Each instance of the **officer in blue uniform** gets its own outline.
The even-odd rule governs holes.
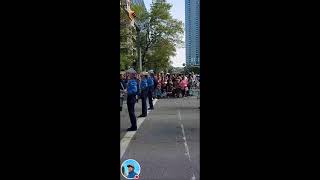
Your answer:
[[[152,71],[148,72],[150,73],[150,75],[147,80],[148,86],[148,93],[149,109],[147,110],[152,110],[154,109],[152,100],[153,98],[154,87],[154,83],[153,72]]]
[[[138,117],[146,117],[147,115],[147,103],[148,87],[148,83],[147,81],[148,77],[148,73],[146,72],[142,72],[141,76],[140,89],[141,89],[140,96],[142,103],[142,114]]]
[[[136,77],[136,73],[133,69],[129,69],[127,72],[129,73],[130,79],[128,80],[127,91],[127,105],[130,119],[131,125],[131,127],[126,130],[128,131],[136,131],[137,129],[137,122],[135,114],[135,109],[136,97],[138,93],[138,90]]]

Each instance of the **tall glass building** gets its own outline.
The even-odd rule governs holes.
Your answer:
[[[189,65],[200,65],[200,0],[185,0],[185,22],[186,42],[186,64]]]
[[[132,4],[136,4],[144,7],[145,11],[146,10],[146,6],[145,5],[144,0],[131,0]]]

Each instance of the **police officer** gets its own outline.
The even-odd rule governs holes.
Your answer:
[[[148,86],[148,96],[149,106],[148,110],[152,110],[154,109],[152,99],[153,99],[154,85],[153,71],[149,71],[150,76],[149,76],[147,80]]]
[[[142,114],[138,117],[146,117],[147,115],[147,103],[146,101],[148,93],[148,83],[147,81],[148,77],[148,73],[146,72],[142,72],[141,75],[140,87],[141,91],[140,95],[142,103]]]
[[[126,72],[129,74],[129,78],[127,88],[127,105],[130,119],[131,125],[131,127],[126,130],[129,131],[136,131],[137,129],[137,122],[135,114],[135,110],[136,96],[138,92],[137,82],[136,77],[136,72],[132,69],[130,69]]]

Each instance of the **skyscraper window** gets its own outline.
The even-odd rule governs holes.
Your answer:
[[[199,28],[200,24],[199,20],[200,14],[200,0],[186,0],[185,3],[185,14],[186,22],[185,26],[186,38],[186,64],[188,65],[192,65],[199,64],[200,58],[199,52],[200,52],[199,48],[200,44],[199,39],[200,35]]]

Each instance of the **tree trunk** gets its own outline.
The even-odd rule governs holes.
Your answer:
[[[145,57],[147,52],[149,48],[147,47],[146,47],[143,52],[142,56],[141,60],[142,58],[142,65],[145,65]]]

